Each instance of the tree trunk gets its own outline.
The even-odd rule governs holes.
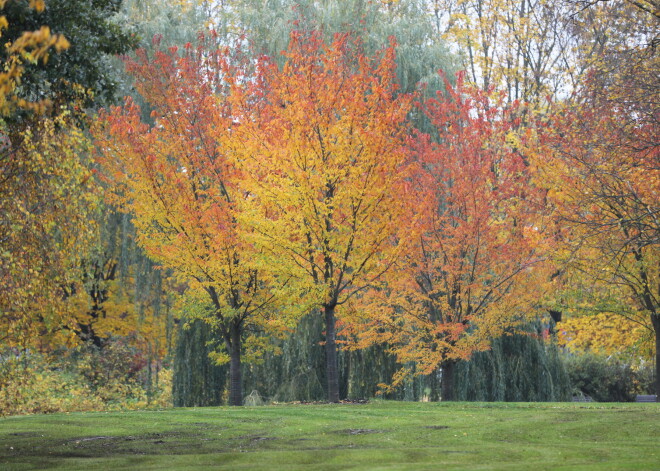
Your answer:
[[[332,403],[339,403],[339,387],[338,364],[336,342],[335,319],[334,311],[336,306],[324,306],[326,326],[326,340],[325,344],[326,358],[327,391],[328,395],[328,401]]]
[[[232,406],[241,406],[243,401],[241,365],[241,332],[240,325],[236,322],[232,321],[230,327],[230,343],[229,347],[230,355],[230,391],[229,404]]]
[[[442,363],[442,381],[441,385],[442,395],[442,401],[455,401],[455,374],[456,360],[448,360]]]
[[[655,388],[656,402],[658,397],[660,397],[660,316],[655,314],[651,315],[652,324],[654,329],[655,337]]]

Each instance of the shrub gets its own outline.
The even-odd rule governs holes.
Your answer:
[[[21,351],[13,349],[0,353],[0,416],[7,415],[80,411],[93,411],[115,409],[134,409],[150,407],[168,407],[172,405],[171,388],[171,370],[159,369],[155,383],[150,386],[146,380],[146,363],[138,352],[122,341],[107,342],[103,349],[87,346],[73,350],[64,350],[51,357],[27,350]]]
[[[589,353],[582,354],[570,354],[566,356],[566,365],[574,395],[584,394],[592,397],[597,402],[622,402],[633,401],[637,393],[643,392],[644,384],[644,369],[635,371],[630,364],[614,357],[607,357]]]

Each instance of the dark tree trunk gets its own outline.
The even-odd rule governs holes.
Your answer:
[[[656,401],[660,394],[660,316],[655,314],[651,315],[652,324],[654,329],[655,337],[655,389]]]
[[[232,321],[230,326],[230,330],[229,334],[230,338],[229,346],[230,358],[230,389],[229,404],[232,406],[241,406],[243,402],[241,365],[241,331],[239,323]]]
[[[327,390],[329,402],[334,403],[339,402],[339,385],[338,364],[336,342],[335,319],[334,311],[336,306],[324,306],[326,329],[326,340],[325,344],[326,358]]]
[[[448,360],[442,363],[442,384],[441,388],[442,396],[442,401],[455,401],[455,380],[456,360]]]

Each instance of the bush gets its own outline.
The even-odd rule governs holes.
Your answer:
[[[569,354],[566,358],[566,365],[574,395],[587,395],[599,402],[625,402],[634,401],[636,394],[646,392],[650,382],[647,367],[639,367],[635,369],[628,363],[614,357],[607,357],[590,353],[578,354]]]
[[[63,367],[81,375],[94,393],[106,404],[120,403],[128,401],[139,401],[144,394],[144,388],[140,380],[140,372],[145,368],[147,361],[141,353],[121,339],[106,341],[101,349],[93,345],[85,345],[63,362]]]
[[[75,350],[64,350],[51,357],[27,350],[23,351],[12,349],[0,353],[0,416],[25,414],[123,409],[134,409],[150,407],[171,407],[171,372],[166,369],[159,370],[156,383],[150,386],[146,380],[146,363],[136,351],[121,340],[109,341],[102,350],[92,346],[84,346]]]
[[[29,352],[5,352],[0,361],[0,415],[9,415],[99,410],[103,408],[103,401],[92,393],[91,388],[75,374],[55,369],[51,369],[42,355]]]

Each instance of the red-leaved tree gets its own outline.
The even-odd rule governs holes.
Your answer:
[[[386,341],[400,363],[409,365],[414,361],[416,374],[430,374],[442,368],[442,400],[454,400],[454,369],[457,361],[470,358],[471,353],[489,348],[490,340],[505,333],[528,316],[535,296],[529,289],[542,265],[544,232],[539,193],[530,183],[528,167],[522,154],[524,136],[518,134],[520,106],[505,108],[501,99],[464,86],[460,75],[455,88],[447,82],[445,91],[422,105],[434,128],[435,136],[419,134],[412,144],[417,158],[417,170],[414,180],[421,232],[409,249],[401,275],[373,301],[380,308],[372,310],[372,316],[365,318],[366,329],[358,335],[361,346]],[[397,385],[413,370],[405,365],[393,379]]]

